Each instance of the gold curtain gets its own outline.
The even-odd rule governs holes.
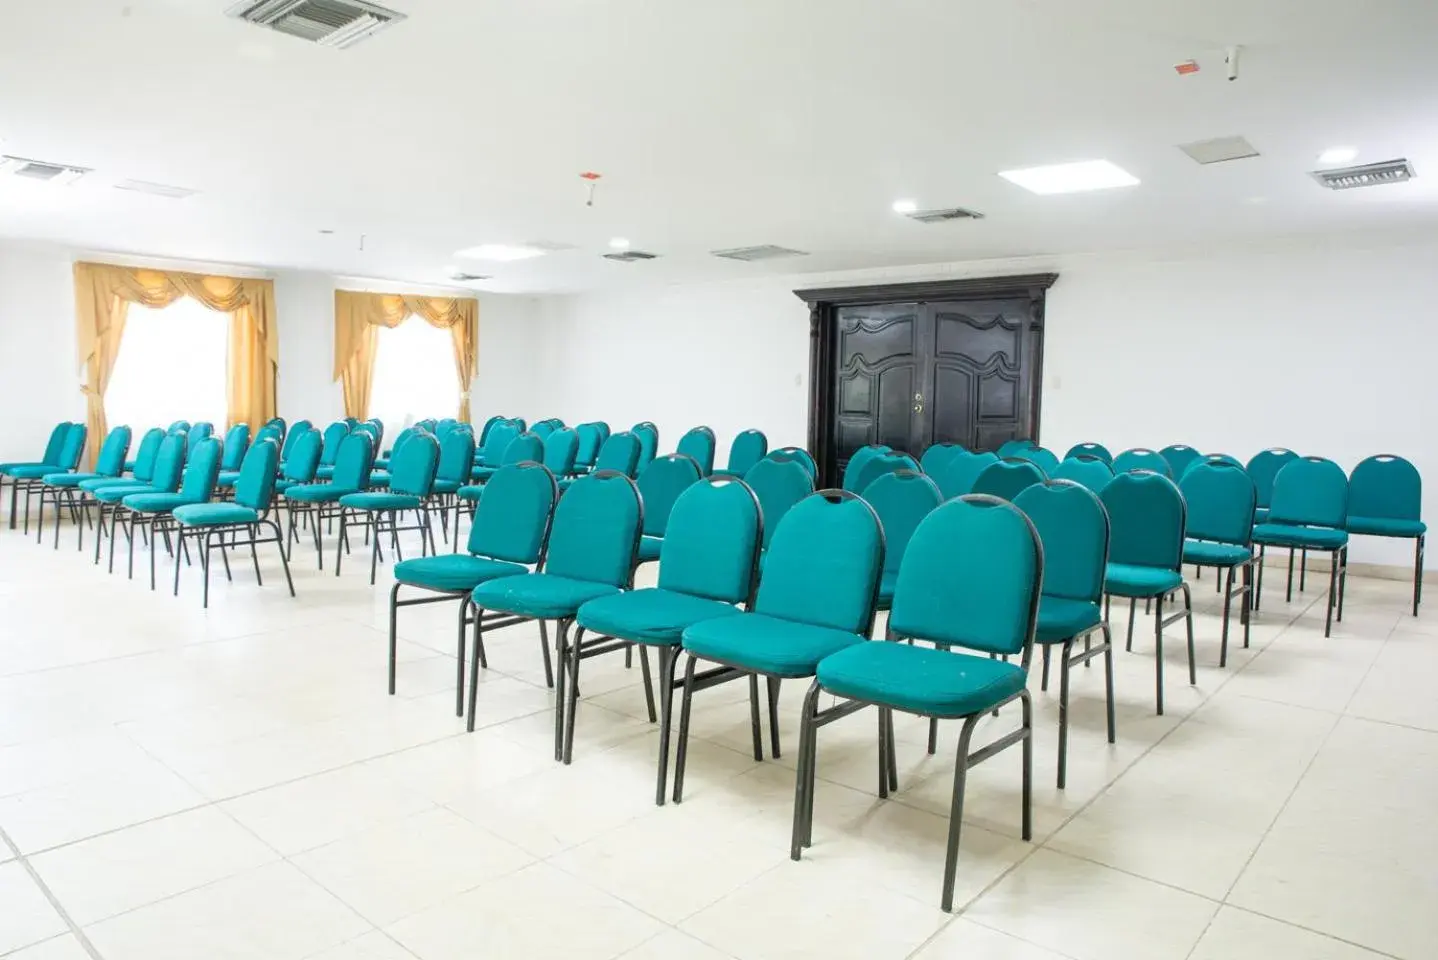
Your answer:
[[[412,315],[419,316],[432,326],[450,331],[454,351],[455,369],[459,386],[459,420],[470,421],[470,388],[476,368],[478,304],[476,298],[437,298],[336,290],[335,296],[335,358],[334,379],[342,381],[345,415],[363,420],[368,416],[376,348],[378,327],[394,328]]]
[[[278,356],[278,341],[273,282],[269,280],[215,276],[79,262],[74,265],[78,359],[86,371],[88,446],[92,464],[107,431],[104,398],[119,349],[130,302],[154,308],[166,306],[183,296],[190,296],[207,307],[231,315],[227,387],[229,425],[246,421],[256,428],[275,415],[275,387]]]

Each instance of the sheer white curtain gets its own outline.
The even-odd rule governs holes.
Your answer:
[[[178,419],[213,422],[217,434],[224,434],[227,417],[227,362],[230,315],[209,309],[185,296],[163,308],[153,309],[134,304],[129,307],[125,329],[105,400],[106,418],[111,425],[129,424],[136,438],[152,426],[164,427]]]
[[[419,317],[411,316],[395,328],[378,328],[375,365],[369,411],[371,416],[380,418],[385,423],[385,436],[392,439],[403,427],[420,419],[452,417],[458,401],[453,372],[453,342],[449,331],[432,326]]]

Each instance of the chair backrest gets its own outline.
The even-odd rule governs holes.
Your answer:
[[[321,465],[332,466],[336,463],[339,446],[343,440],[351,431],[350,425],[342,421],[337,421],[328,425],[323,432],[323,446],[321,456]]]
[[[74,470],[79,464],[83,454],[88,434],[88,429],[85,423],[75,422],[69,425],[59,454],[59,458],[56,464],[66,470]]]
[[[1045,477],[1050,476],[1056,470],[1060,463],[1056,454],[1041,446],[1033,446],[1015,455],[1015,459],[1025,460],[1036,466],[1044,473]]]
[[[814,492],[813,477],[797,459],[776,459],[771,456],[759,461],[746,473],[744,480],[755,494],[761,507],[763,537],[762,548],[767,548],[780,520],[787,511]]]
[[[190,447],[190,451],[193,452],[197,443],[204,439],[208,439],[214,435],[214,427],[212,422],[204,421],[195,422],[188,432]]]
[[[1348,513],[1348,480],[1340,467],[1331,460],[1319,457],[1301,457],[1285,465],[1275,477],[1269,515],[1271,522],[1339,528],[1345,527]]]
[[[194,445],[184,468],[179,494],[191,503],[201,503],[210,500],[213,495],[218,478],[223,450],[222,442],[212,437],[206,437]]]
[[[520,434],[527,432],[527,423],[525,419],[521,417],[510,418],[507,422]]]
[[[862,473],[870,461],[874,458],[892,453],[892,448],[882,444],[870,444],[859,448],[852,453],[844,469],[842,480],[842,488],[856,493],[863,488],[860,483]]]
[[[369,435],[375,446],[378,447],[382,431],[376,424],[370,421],[366,421],[355,426],[351,432],[363,432]]]
[[[538,564],[542,561],[556,502],[559,498],[557,483],[553,474],[534,461],[502,466],[486,483],[483,497],[478,501],[466,548],[472,554],[515,563]]]
[[[545,420],[536,423],[530,428],[530,432],[537,436],[542,440],[547,439],[551,434],[555,432],[556,428],[550,421]]]
[[[331,483],[338,490],[349,492],[363,491],[368,485],[374,459],[374,448],[367,433],[351,433],[340,442]]]
[[[1092,442],[1081,442],[1071,447],[1065,455],[1064,460],[1082,456],[1088,456],[1097,458],[1112,466],[1113,455],[1103,444]]]
[[[1011,503],[981,495],[969,495],[943,504],[922,522],[910,542],[896,582],[888,626],[897,637],[912,637],[991,654],[1020,656],[1023,670],[1029,665],[1045,568],[1044,547],[1031,521]]]
[[[492,466],[499,465],[503,460],[504,454],[510,443],[522,433],[509,421],[501,421],[486,428],[482,451],[484,464]]]
[[[1198,465],[1214,463],[1231,465],[1243,469],[1243,463],[1233,456],[1222,453],[1203,454],[1191,461],[1184,469],[1184,475]]]
[[[413,437],[427,433],[422,426],[412,425],[401,430],[396,436],[388,455],[391,460],[400,453],[403,448]],[[378,450],[377,446],[373,449]]]
[[[180,433],[166,435],[159,446],[148,484],[158,492],[174,492],[179,488],[181,475],[185,464],[186,434]],[[137,462],[136,476],[139,477]]]
[[[1274,482],[1278,473],[1283,467],[1299,458],[1297,452],[1284,448],[1271,448],[1258,452],[1245,467],[1256,487],[1258,507],[1267,509],[1270,505],[1273,492]]]
[[[223,444],[223,450],[221,466],[221,470],[239,470],[250,443],[250,429],[248,424],[244,423],[234,424],[227,432]]]
[[[539,437],[531,433],[524,433],[515,437],[505,449],[500,465],[508,465],[528,461],[541,461],[544,451],[544,443]]]
[[[954,455],[941,474],[935,478],[945,499],[949,499],[971,493],[975,483],[982,472],[991,465],[999,462],[999,457],[991,452],[980,452]]]
[[[297,424],[286,443],[290,453],[284,460],[284,478],[295,483],[306,484],[313,481],[317,473],[322,445],[322,436],[320,432],[311,428],[301,430]]]
[[[289,437],[283,433],[280,427],[268,422],[257,431],[251,441],[252,444],[266,441],[270,441],[278,444],[288,444]]]
[[[901,453],[889,453],[869,458],[857,475],[853,492],[861,493],[869,488],[877,479],[885,474],[900,471],[919,472],[919,465],[913,458]]]
[[[382,444],[385,433],[383,421],[378,418],[371,418],[362,424],[371,428],[370,432],[373,438],[373,449],[377,451],[382,449]]]
[[[591,467],[595,462],[603,437],[597,423],[581,423],[574,428],[578,438],[575,460],[576,465],[584,467]]]
[[[611,435],[601,446],[594,466],[596,471],[611,470],[632,477],[638,467],[642,441],[634,433],[622,432]]]
[[[1160,450],[1160,455],[1169,463],[1171,478],[1181,478],[1189,466],[1195,461],[1202,457],[1201,451],[1184,444],[1172,444]]]
[[[426,498],[432,490],[439,458],[439,441],[430,433],[417,433],[390,461],[390,490],[393,493]]]
[[[351,428],[351,430],[359,424],[358,418],[350,416],[346,416],[342,418],[344,423]]]
[[[95,466],[95,471],[100,477],[118,477],[123,471],[126,458],[132,437],[131,428],[123,425],[112,428],[107,435],[100,449]]]
[[[52,430],[47,442],[42,459],[39,462],[45,465],[58,465],[65,441],[72,423],[68,421],[63,421],[56,424]]]
[[[1251,543],[1256,495],[1253,482],[1240,465],[1218,461],[1210,462],[1199,460],[1188,466],[1179,485],[1186,504],[1186,536],[1195,539],[1247,546]]]
[[[1026,450],[1038,445],[1034,440],[1025,438],[1015,438],[1003,443],[995,452],[999,458],[1017,457]]]
[[[439,457],[435,475],[435,479],[461,483],[468,482],[472,468],[475,445],[473,433],[466,425],[452,425],[439,444]]]
[[[1110,562],[1115,563],[1179,570],[1186,527],[1185,506],[1182,496],[1175,484],[1165,475],[1154,471],[1118,472],[1099,495],[1110,519]]]
[[[574,472],[579,442],[579,434],[575,429],[562,428],[554,430],[543,442],[543,463],[552,473],[559,477],[567,476]]]
[[[676,453],[656,458],[640,473],[637,484],[644,505],[644,521],[643,534],[650,536],[665,536],[669,516],[674,504],[683,492],[702,478],[699,465],[686,455]]]
[[[493,427],[500,423],[504,422],[506,418],[500,415],[494,415],[485,420],[477,436],[477,443],[481,448],[485,444]]]
[[[864,634],[871,632],[883,562],[884,540],[881,524],[873,509],[861,498],[848,491],[824,490],[804,499],[783,515],[770,539],[754,607],[755,612],[790,621]]]
[[[173,435],[177,434],[188,433],[191,428],[190,421],[181,419],[173,422],[166,428],[167,434]]]
[[[1078,483],[1096,494],[1114,477],[1114,472],[1108,461],[1096,456],[1082,454],[1076,456],[1072,456],[1062,461],[1052,474],[1052,479],[1062,479]]]
[[[562,577],[623,587],[630,583],[643,523],[643,506],[635,483],[625,475],[614,471],[602,470],[581,477],[568,487],[555,508],[544,571]]]
[[[273,498],[279,454],[279,444],[272,440],[266,440],[250,446],[243,458],[234,490],[234,499],[236,503],[262,513],[268,510]]]
[[[726,472],[740,477],[744,476],[752,466],[768,454],[768,442],[766,434],[761,430],[749,428],[735,436],[730,448]]]
[[[282,445],[287,435],[287,421],[282,417],[274,416],[261,425],[260,431],[269,430],[268,435],[273,436],[277,444]],[[258,439],[258,430],[252,439],[252,443]],[[308,421],[300,421],[308,426]]]
[[[1036,464],[1024,459],[1010,458],[991,463],[975,479],[970,493],[993,496],[1003,500],[1012,501],[1025,487],[1045,482],[1046,476]]]
[[[1349,485],[1348,516],[1416,521],[1421,519],[1421,477],[1416,467],[1409,461],[1396,455],[1383,454],[1369,457],[1359,463],[1351,473]]]
[[[659,438],[658,428],[651,422],[645,421],[635,425],[630,431],[639,441],[639,454],[635,470],[641,472],[654,458],[657,454]]]
[[[1045,552],[1042,592],[1045,596],[1096,603],[1101,597],[1109,549],[1109,517],[1099,498],[1089,489],[1075,482],[1063,480],[1051,480],[1025,488],[1012,503],[1026,514],[1038,532]]]
[[[920,466],[922,471],[932,477],[936,477],[942,474],[948,463],[957,456],[968,452],[964,446],[954,443],[937,443],[929,446],[924,452],[920,460]]]
[[[709,478],[692,484],[682,492],[671,508],[661,552],[658,582],[659,588],[731,603],[751,601],[762,539],[762,514],[756,495],[741,481],[728,478]]]
[[[147,482],[152,480],[161,446],[167,435],[162,428],[155,427],[148,430],[142,437],[137,449],[134,463],[133,474],[136,480]]]
[[[897,573],[908,544],[920,522],[943,502],[942,494],[931,478],[922,473],[908,470],[881,474],[861,493],[880,519],[885,541],[884,573]]]
[[[702,425],[693,428],[682,436],[676,448],[676,452],[691,457],[697,464],[703,477],[713,473],[713,469],[716,450],[716,441],[714,433],[710,427]]]
[[[766,455],[768,459],[797,462],[809,475],[812,482],[817,479],[817,466],[811,454],[806,450],[800,447],[791,446],[780,448],[770,452]]]
[[[413,425],[426,432],[433,435],[438,425],[438,420],[434,418],[426,418],[418,421]]]
[[[1172,478],[1173,472],[1168,460],[1159,453],[1147,448],[1133,448],[1117,454],[1112,465],[1116,475],[1132,470],[1144,470],[1158,473],[1166,477]]]
[[[312,422],[307,419],[301,419],[290,426],[289,431],[281,435],[281,458],[282,462],[288,459],[293,445],[301,434],[315,429]],[[269,428],[269,423],[265,429]]]

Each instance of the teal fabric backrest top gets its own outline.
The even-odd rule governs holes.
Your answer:
[[[137,449],[133,471],[135,479],[146,482],[150,482],[154,475],[157,459],[162,445],[167,435],[163,429],[156,427],[147,431],[142,437]]]
[[[252,443],[259,443],[267,440],[274,442],[278,445],[282,443],[288,448],[289,442],[289,437],[283,434],[280,427],[270,424],[266,424],[260,428],[252,439]]]
[[[221,470],[239,470],[244,457],[250,443],[250,429],[248,424],[242,423],[233,426],[228,430],[225,436],[221,466]]]
[[[644,507],[644,535],[664,537],[669,517],[674,504],[683,492],[702,478],[699,468],[688,456],[676,453],[657,458],[644,468],[638,479],[638,488]]]
[[[1184,501],[1177,487],[1165,475],[1151,471],[1117,473],[1100,494],[1100,498],[1111,519],[1110,562],[1115,563],[1179,570],[1186,525]]]
[[[493,466],[501,464],[505,451],[513,440],[519,436],[521,431],[508,421],[504,421],[496,424],[489,428],[482,449],[483,463]]]
[[[1303,457],[1290,462],[1279,471],[1274,481],[1269,517],[1271,522],[1341,528],[1346,525],[1348,510],[1348,480],[1340,467],[1331,460],[1318,457]]]
[[[564,493],[555,509],[544,572],[562,577],[617,586],[629,585],[643,520],[643,507],[634,482],[624,475],[611,471],[600,471],[578,478]]]
[[[1180,478],[1198,466],[1211,463],[1226,464],[1243,469],[1243,464],[1238,460],[1230,455],[1221,453],[1214,453],[1204,455],[1191,461],[1185,468],[1184,473]]]
[[[767,549],[774,532],[785,513],[814,492],[813,477],[797,459],[775,459],[772,455],[755,464],[743,478],[760,502],[763,538],[762,547]]]
[[[943,504],[922,522],[911,540],[898,574],[888,626],[899,637],[913,637],[987,653],[1006,655],[1021,654],[1026,670],[1031,650],[1045,566],[1043,546],[1031,522],[1012,504],[974,494]]]
[[[868,488],[880,477],[886,474],[901,471],[919,472],[919,465],[913,458],[901,453],[887,453],[868,459],[854,481],[856,485],[852,492],[861,493]]]
[[[713,469],[716,449],[716,439],[713,431],[710,427],[701,425],[691,429],[682,436],[676,448],[676,452],[690,457],[697,463],[702,475],[707,477],[713,473]]]
[[[132,437],[131,428],[127,426],[118,426],[111,429],[103,442],[96,461],[95,472],[101,476],[110,477],[118,477],[123,471],[126,458]]]
[[[1112,465],[1116,475],[1132,470],[1144,470],[1154,472],[1170,478],[1173,476],[1172,469],[1167,460],[1160,454],[1148,448],[1133,448],[1122,452],[1114,460]]]
[[[754,609],[758,613],[796,622],[865,634],[871,629],[879,579],[883,566],[884,545],[881,524],[871,507],[861,498],[843,491],[826,490],[810,496],[785,513],[770,539]]]
[[[542,439],[531,433],[525,433],[516,437],[506,448],[503,455],[501,465],[507,465],[530,461],[541,461],[544,450]]]
[[[1030,520],[1039,534],[1045,558],[1042,592],[1045,596],[1098,603],[1101,598],[1109,549],[1109,518],[1101,502],[1093,492],[1079,484],[1063,480],[1052,480],[1031,486],[1020,492],[1013,502]]]
[[[806,471],[813,482],[817,477],[817,466],[811,454],[803,448],[790,446],[777,449],[766,455],[768,459],[797,462]]]
[[[312,429],[300,430],[298,424],[285,445],[290,448],[288,456],[284,459],[284,479],[303,484],[309,483],[314,480],[318,468],[323,436],[319,431]]]
[[[458,426],[452,425],[439,444],[439,457],[435,477],[444,480],[463,483],[470,478],[475,447],[474,437],[468,425]]]
[[[328,425],[323,432],[323,447],[320,461],[322,465],[331,466],[335,464],[340,443],[351,431],[350,425],[342,421],[337,421]]]
[[[159,446],[149,481],[150,486],[159,492],[174,492],[179,488],[181,475],[185,461],[186,435],[182,433],[166,435]],[[139,466],[137,461],[136,474],[139,478]]]
[[[710,479],[693,484],[683,491],[673,505],[661,551],[658,585],[661,589],[732,603],[742,603],[750,599],[761,536],[761,509],[754,494],[743,482],[730,479]]]
[[[1296,452],[1283,448],[1269,448],[1258,453],[1248,462],[1246,469],[1255,485],[1257,493],[1257,505],[1262,509],[1270,506],[1275,478],[1283,467],[1300,457]]]
[[[1187,536],[1195,539],[1247,546],[1251,541],[1256,494],[1253,482],[1241,466],[1222,462],[1205,462],[1201,460],[1188,466],[1180,483],[1187,510],[1186,525]]]
[[[417,425],[412,426],[402,429],[395,439],[389,455],[391,459],[399,454],[404,446],[414,437],[427,433],[423,428]]]
[[[553,433],[556,429],[553,424],[548,421],[540,421],[532,426],[530,430],[533,434],[541,438],[541,440],[545,439]]]
[[[564,428],[554,430],[543,442],[543,464],[556,476],[563,477],[572,473],[576,462],[579,442],[579,435],[576,430]]]
[[[540,464],[528,463],[501,467],[486,484],[484,494],[478,503],[466,548],[472,554],[515,563],[536,564],[542,558],[558,493],[555,477]]]
[[[765,457],[768,451],[768,438],[761,430],[751,428],[743,431],[736,436],[731,444],[727,466],[727,472],[741,477],[760,460]]]
[[[920,522],[943,502],[943,497],[936,484],[928,476],[907,470],[898,472],[882,474],[863,491],[862,495],[879,517],[883,531],[885,548],[884,573],[896,573],[908,544]]]
[[[439,457],[439,443],[431,433],[419,433],[412,437],[390,462],[390,492],[419,497],[427,497],[432,489]]]
[[[47,442],[43,456],[40,462],[46,465],[58,465],[72,422],[59,422],[52,430]]]
[[[1034,484],[1044,483],[1046,476],[1040,468],[1028,460],[1014,458],[1001,460],[990,464],[979,474],[969,492],[994,496],[1011,502],[1024,489]]]
[[[1046,448],[1039,446],[1033,446],[1015,455],[1015,459],[1025,460],[1036,466],[1044,473],[1045,477],[1051,476],[1061,463],[1056,454]]]
[[[878,457],[892,453],[892,448],[886,445],[878,444],[870,444],[859,448],[850,455],[844,470],[842,478],[842,488],[853,492],[857,492],[862,489],[860,481],[864,470],[870,461]]]
[[[970,493],[980,474],[989,466],[1000,461],[999,457],[991,452],[959,454],[953,457],[940,475],[935,478],[945,499],[950,499]]]
[[[171,435],[190,432],[191,426],[189,420],[178,420],[171,423],[167,428],[166,432]]]
[[[1190,446],[1182,444],[1173,444],[1161,449],[1160,454],[1169,465],[1171,478],[1182,478],[1184,473],[1191,464],[1202,457],[1201,452]]]
[[[1095,457],[1110,465],[1113,461],[1113,457],[1109,450],[1102,444],[1091,442],[1082,442],[1071,447],[1065,455],[1064,460],[1082,456],[1088,456]]]
[[[372,418],[365,421],[364,425],[371,428],[370,432],[373,438],[373,449],[377,451],[382,449],[382,444],[385,432],[383,422],[377,418]]]
[[[343,422],[352,429],[359,424],[358,418],[347,416],[343,418]]]
[[[932,477],[938,477],[950,461],[957,456],[968,452],[963,446],[955,443],[937,443],[928,447],[924,452],[920,460],[920,466],[922,471]]]
[[[610,436],[601,446],[595,464],[595,470],[612,470],[632,477],[638,467],[641,445],[639,438],[632,433],[622,432]]]
[[[277,416],[268,420],[262,425],[261,429],[272,427],[276,431],[281,442],[285,436],[287,428],[287,421],[282,417]],[[307,424],[308,426],[308,421],[299,421]]]
[[[282,461],[288,459],[293,444],[303,433],[314,429],[312,422],[305,418],[294,423],[282,438],[281,457]]]
[[[269,508],[274,492],[277,465],[279,461],[279,448],[276,442],[268,440],[252,445],[245,454],[235,486],[234,499],[237,504],[262,513]]]
[[[480,430],[477,439],[478,446],[482,447],[487,440],[490,432],[497,424],[504,422],[506,418],[500,415],[495,415],[490,417],[485,421]]]
[[[218,477],[223,449],[222,442],[212,437],[207,437],[194,446],[185,466],[181,486],[178,493],[191,503],[200,503],[208,501],[213,495]]]
[[[374,459],[374,449],[367,434],[363,433],[352,433],[341,441],[331,482],[335,489],[346,492],[358,492],[364,490],[368,485]]]
[[[647,421],[635,425],[630,431],[639,441],[639,454],[636,469],[641,472],[654,458],[657,454],[659,436],[657,427],[651,422]]]
[[[1112,468],[1106,461],[1096,456],[1079,455],[1063,460],[1052,474],[1052,479],[1062,479],[1078,483],[1095,493],[1100,492],[1114,476]]]
[[[574,428],[578,438],[575,460],[577,465],[588,467],[593,465],[597,457],[602,438],[598,425],[594,423],[581,423]]]
[[[1035,440],[1024,438],[1016,438],[1005,442],[997,449],[996,453],[999,458],[1017,457],[1027,450],[1037,446]]]
[[[438,420],[434,418],[426,418],[416,422],[414,426],[429,434],[433,435],[438,424]]]
[[[87,426],[82,423],[74,422],[68,427],[57,464],[66,470],[72,470],[77,467],[83,455],[88,433]]]
[[[1409,520],[1421,520],[1421,478],[1417,469],[1410,461],[1395,455],[1376,455],[1363,460],[1354,469],[1350,477],[1348,515],[1355,517]]]
[[[188,431],[191,452],[195,449],[195,445],[200,441],[204,439],[208,439],[214,436],[214,428],[213,423],[206,421],[201,421],[195,423]]]

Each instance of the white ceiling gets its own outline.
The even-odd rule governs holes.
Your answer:
[[[0,176],[0,233],[107,250],[435,283],[455,264],[496,278],[480,289],[533,292],[1040,254],[1237,241],[1269,234],[1438,225],[1438,5],[1428,0],[580,0],[391,0],[410,19],[347,51],[330,50],[226,18],[227,0],[19,0],[5,4],[0,48],[0,152],[95,168],[95,173],[67,189]],[[995,175],[1001,169],[1096,157],[1112,160],[1144,181],[1135,188],[1081,195],[1034,197]],[[1412,183],[1340,193],[1321,190],[1307,176],[1322,148],[1355,145],[1361,162],[1408,156],[1419,174]],[[534,240],[572,244],[576,249],[517,264],[461,263],[452,252],[475,244]],[[1263,156],[1201,168],[1174,147],[1181,142],[1242,133]],[[984,222],[921,226],[889,211],[896,198],[982,210]],[[811,251],[805,259],[750,265],[713,259],[707,251],[767,242]],[[199,189],[201,195],[179,202],[110,189],[127,177]],[[599,259],[616,234],[664,259],[630,266]],[[1225,80],[1222,49],[1241,43],[1240,79]],[[582,170],[603,172],[594,208],[585,207]],[[1191,57],[1203,70],[1181,79],[1172,65]]]

